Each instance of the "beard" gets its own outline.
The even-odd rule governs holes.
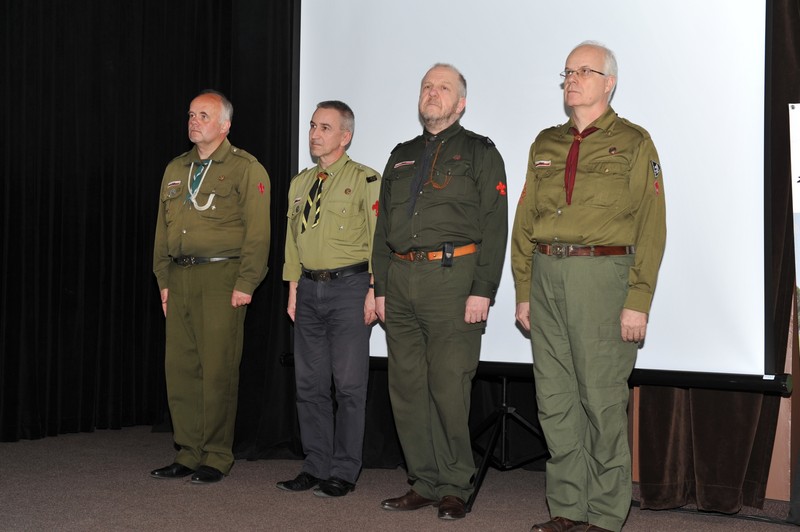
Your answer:
[[[426,105],[419,113],[423,125],[430,131],[439,130],[435,132],[445,129],[457,121],[460,117],[458,110],[458,101],[450,108],[432,108]]]

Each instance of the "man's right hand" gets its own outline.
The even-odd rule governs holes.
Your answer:
[[[162,309],[165,317],[166,317],[167,311],[168,292],[168,288],[165,288],[160,291],[161,302],[162,304]]]
[[[516,305],[516,319],[526,331],[530,331],[530,302],[523,302]]]
[[[298,282],[289,281],[289,291],[287,307],[287,313],[294,322],[295,320],[296,304],[297,290]]]
[[[375,297],[375,311],[378,317],[381,321],[385,323],[385,296],[381,296],[379,297]]]

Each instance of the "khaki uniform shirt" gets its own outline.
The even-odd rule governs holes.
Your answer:
[[[378,208],[378,196],[380,188],[380,175],[374,170],[352,160],[345,154],[325,170],[328,175],[323,184],[318,225],[313,228],[314,208],[310,211],[307,231],[302,231],[303,212],[310,190],[322,168],[318,166],[308,168],[293,178],[289,190],[289,200],[283,276],[284,281],[299,281],[302,268],[310,270],[330,270],[370,261],[372,253],[372,245]]]
[[[201,207],[208,205],[205,210],[198,210],[187,196],[191,180],[200,160],[196,147],[172,160],[167,166],[162,180],[154,249],[153,267],[160,289],[168,288],[168,267],[172,257],[188,256],[205,257],[240,257],[241,265],[234,289],[250,295],[267,274],[270,239],[270,183],[266,170],[250,153],[232,146],[226,138],[210,157],[211,162],[194,201]]]
[[[549,128],[539,134],[530,148],[525,187],[517,208],[511,239],[511,256],[517,303],[529,301],[532,259],[536,243],[553,243],[612,246],[635,245],[635,259],[629,275],[629,285],[625,308],[649,313],[666,239],[665,206],[663,178],[656,149],[647,131],[620,117],[610,108],[593,123],[599,130],[584,138],[580,145],[579,158],[571,205],[567,205],[564,184],[566,160],[574,136],[568,131],[574,125],[571,119],[567,124]]]
[[[385,295],[386,276],[392,252],[405,253],[412,250],[432,251],[441,250],[445,242],[451,242],[456,246],[474,243],[481,245],[470,294],[494,299],[501,277],[508,231],[507,212],[506,177],[502,157],[491,140],[467,130],[457,122],[436,136],[441,145],[435,156],[429,176],[424,178],[422,190],[416,199],[413,212],[410,211],[411,183],[424,152],[427,133],[397,146],[393,151],[385,168],[381,192],[381,210],[376,229],[373,268],[376,297]]]

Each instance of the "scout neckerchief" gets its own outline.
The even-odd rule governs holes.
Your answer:
[[[302,223],[301,233],[307,229],[310,213],[313,206],[314,211],[314,220],[311,226],[313,228],[318,225],[320,213],[322,188],[323,183],[328,176],[327,172],[323,171],[318,173],[317,179],[312,186],[309,192],[304,209]]]
[[[573,134],[573,142],[571,146],[566,160],[565,179],[566,201],[567,205],[571,205],[572,194],[575,182],[579,155],[580,145],[583,139],[599,129],[596,127],[590,127],[579,133],[576,128],[570,127],[569,131]]]

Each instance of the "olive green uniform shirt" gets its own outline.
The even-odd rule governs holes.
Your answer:
[[[511,260],[514,277],[517,303],[529,301],[532,259],[536,243],[554,243],[611,246],[635,245],[635,259],[629,273],[629,286],[624,308],[649,313],[666,239],[665,206],[663,178],[656,150],[648,131],[620,117],[610,108],[591,125],[600,128],[581,142],[576,176],[571,205],[567,205],[564,184],[566,160],[573,138],[570,127],[574,127],[573,121],[543,130],[537,137],[530,148],[525,187],[517,208],[511,239]]]
[[[200,160],[196,147],[172,160],[167,166],[162,180],[154,249],[153,267],[160,289],[168,288],[168,267],[172,257],[188,256],[205,257],[240,257],[239,275],[234,289],[250,295],[267,274],[270,242],[270,183],[266,170],[252,155],[241,149],[233,147],[226,138],[210,157],[211,164],[200,186],[195,202],[202,207],[209,204],[205,210],[198,210],[187,197],[189,184]]]
[[[326,169],[328,176],[324,181],[320,203],[321,210],[317,226],[313,228],[314,208],[310,211],[307,231],[302,231],[303,212],[310,190],[322,168],[318,166],[308,168],[293,178],[289,188],[283,281],[298,281],[303,268],[310,270],[330,270],[370,261],[378,207],[378,196],[380,188],[380,175],[375,170],[351,160],[346,153]]]
[[[457,122],[437,135],[437,142],[441,143],[434,159],[429,176],[424,177],[422,190],[416,200],[413,212],[410,212],[411,183],[424,152],[427,133],[397,146],[393,151],[386,166],[383,177],[380,202],[382,211],[378,217],[373,258],[373,270],[376,296],[384,296],[388,268],[392,252],[405,253],[412,250],[432,251],[441,250],[445,242],[452,242],[456,246],[475,243],[480,245],[474,277],[470,294],[494,299],[500,281],[508,232],[507,213],[506,178],[502,157],[490,139],[466,130]]]

